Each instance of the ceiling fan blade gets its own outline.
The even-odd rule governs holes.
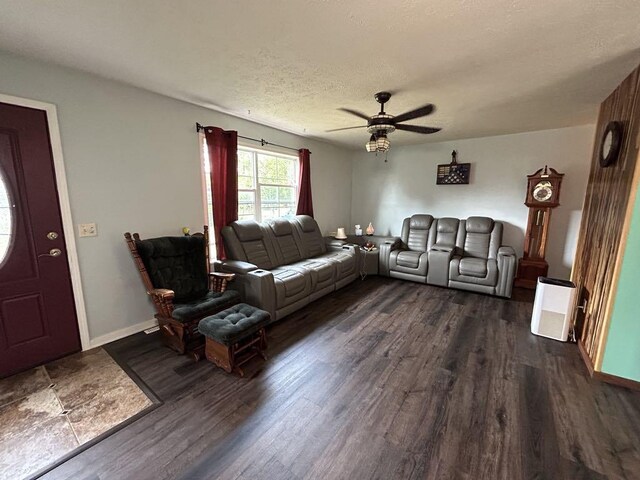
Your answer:
[[[435,106],[432,104],[428,104],[424,106],[404,113],[397,116],[396,115],[393,121],[397,123],[417,118],[426,116],[430,114],[435,110]]]
[[[370,117],[367,115],[361,112],[352,109],[344,108],[337,109],[351,114],[359,117],[368,121],[369,121]]]
[[[325,131],[326,133],[352,129],[360,128],[364,128],[368,126],[366,125],[361,125],[359,126],[347,127],[334,129],[326,130]]]
[[[441,128],[428,127],[412,125],[404,125],[400,124],[400,125],[396,124],[395,126],[397,130],[401,130],[418,133],[426,134],[430,134],[435,133],[441,130]]]

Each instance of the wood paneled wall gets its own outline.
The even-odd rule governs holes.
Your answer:
[[[640,124],[640,67],[637,67],[601,105],[597,125],[589,179],[586,194],[578,243],[572,277],[578,288],[577,305],[583,305],[586,299],[585,311],[576,310],[576,329],[581,345],[582,354],[587,356],[591,363],[590,367],[599,370],[603,346],[602,342],[611,313],[617,264],[622,253],[620,245],[625,223],[628,202],[636,165],[638,128]],[[602,136],[608,123],[614,120],[621,121],[624,126],[623,143],[617,163],[607,168],[599,167],[599,149]]]

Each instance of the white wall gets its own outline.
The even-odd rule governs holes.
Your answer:
[[[428,213],[436,217],[446,216],[464,218],[475,215],[492,217],[505,223],[504,244],[513,246],[521,257],[524,241],[528,209],[524,204],[527,183],[525,177],[546,164],[565,174],[561,189],[560,206],[554,210],[551,219],[547,256],[551,275],[568,279],[573,261],[579,228],[581,212],[589,172],[595,126],[588,125],[560,129],[411,146],[391,146],[386,164],[383,157],[363,152],[353,156],[351,230],[356,223],[366,225],[372,220],[377,233],[399,235],[403,218],[416,213]],[[452,149],[458,150],[458,162],[471,163],[470,185],[436,185],[436,169],[438,164],[450,163]]]
[[[326,232],[349,222],[351,195],[351,152],[322,142],[314,141],[84,73],[0,53],[0,93],[57,104],[74,224],[96,222],[99,235],[94,238],[77,238],[79,260],[91,339],[105,340],[112,334],[152,318],[154,309],[146,297],[137,271],[124,243],[123,231],[138,231],[144,237],[179,234],[183,225],[200,232],[204,219],[198,145],[195,122],[238,130],[240,134],[295,147],[308,147],[312,153],[312,182],[314,209],[321,228]]]

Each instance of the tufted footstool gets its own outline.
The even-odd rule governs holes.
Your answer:
[[[230,373],[235,370],[242,376],[245,376],[240,366],[259,354],[266,360],[265,351],[267,347],[264,327],[269,323],[270,317],[269,313],[244,303],[240,303],[201,320],[198,326],[199,332],[206,337],[205,354],[207,359]]]

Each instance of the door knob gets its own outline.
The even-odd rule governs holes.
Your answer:
[[[580,305],[576,306],[576,308],[581,310],[586,313],[587,301],[587,299],[583,299],[583,301],[582,305]]]
[[[41,254],[37,256],[40,257],[46,257],[44,256],[56,257],[60,256],[62,254],[62,250],[58,248],[53,248],[47,253]]]
[[[58,238],[58,233],[54,231],[51,231],[47,233],[46,237],[50,240],[54,240]]]

